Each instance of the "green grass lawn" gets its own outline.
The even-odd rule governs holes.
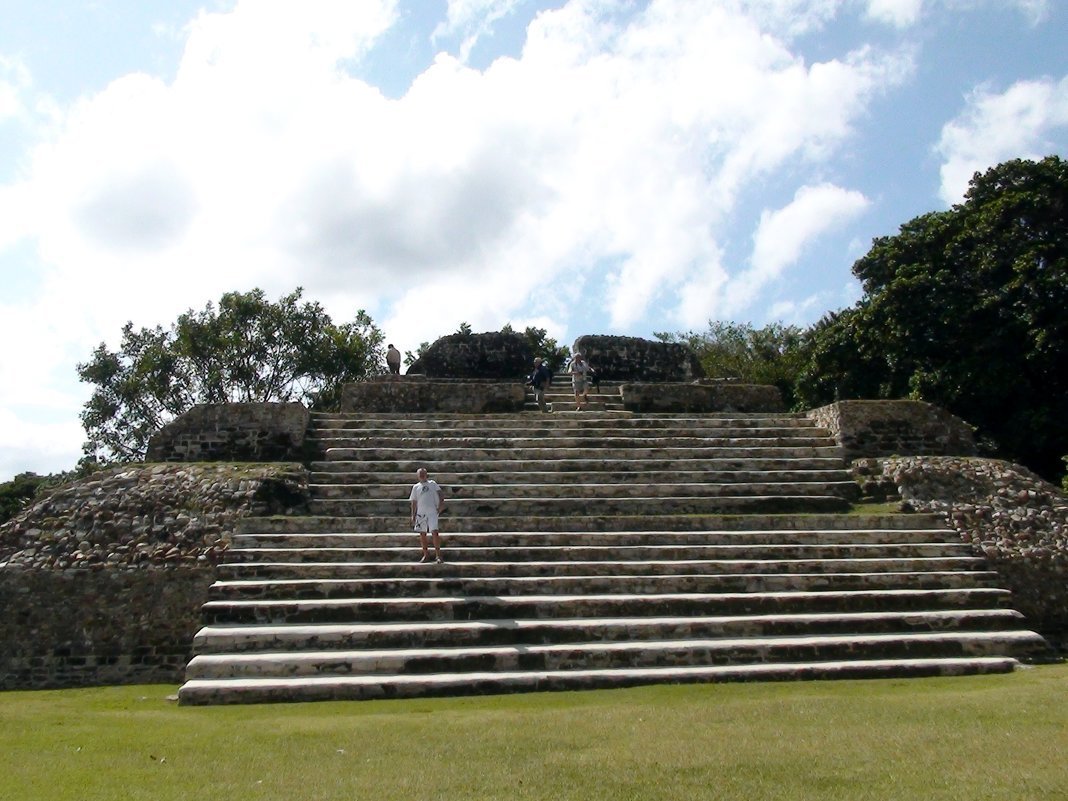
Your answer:
[[[165,699],[176,691],[169,685],[58,691],[0,693],[0,797],[6,801],[223,799],[237,801],[323,799],[721,799],[1068,799],[1068,666],[1054,664],[997,676],[938,679],[670,686],[607,691],[428,700],[182,708]]]

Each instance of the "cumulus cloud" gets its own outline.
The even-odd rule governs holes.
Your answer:
[[[479,39],[491,33],[495,23],[512,13],[522,0],[448,0],[446,19],[439,23],[432,34],[432,40],[436,42],[445,37],[459,35],[462,39],[459,51],[459,59],[466,63],[472,50]]]
[[[869,0],[867,15],[876,20],[888,23],[896,27],[903,28],[915,24],[921,16],[923,5],[923,0]]]
[[[52,134],[31,152],[24,175],[0,191],[0,246],[30,248],[41,263],[35,293],[0,301],[0,321],[17,310],[54,319],[49,365],[70,373],[102,338],[114,342],[123,323],[160,324],[229,290],[261,287],[275,296],[301,285],[341,320],[366,307],[403,350],[443,334],[462,319],[480,330],[533,319],[560,339],[586,332],[576,309],[598,309],[616,330],[634,326],[655,307],[698,325],[718,310],[743,309],[773,277],[787,270],[808,241],[864,208],[861,195],[821,182],[800,190],[791,205],[763,217],[748,267],[739,274],[726,263],[724,241],[736,233],[733,215],[748,189],[781,170],[802,174],[825,163],[847,145],[874,98],[911,77],[912,53],[861,46],[814,62],[797,53],[790,37],[826,25],[843,3],[770,0],[709,4],[664,0],[621,7],[601,0],[573,0],[534,17],[521,54],[475,71],[459,56],[439,54],[399,99],[387,98],[352,69],[399,19],[395,2],[243,0],[227,13],[202,13],[187,26],[185,50],[173,78],[130,73],[63,110]],[[442,32],[475,33],[513,9],[512,2],[451,2]],[[13,358],[4,367],[32,369]]]
[[[1047,79],[1017,82],[1001,94],[984,87],[977,88],[967,99],[966,107],[958,116],[943,127],[937,151],[942,158],[940,195],[948,205],[961,201],[972,175],[1011,158],[1042,158],[1055,148],[1049,136],[1056,130],[1068,126],[1068,76],[1058,81]]]
[[[797,261],[804,248],[820,236],[853,220],[868,208],[869,202],[861,193],[829,184],[800,187],[789,205],[776,210],[763,212],[753,239],[753,247],[748,268],[727,282],[720,280],[715,287],[692,285],[683,316],[688,326],[699,325],[718,312],[736,314],[750,306],[761,291],[781,276],[788,267]]]
[[[0,123],[10,120],[23,117],[27,114],[25,95],[31,84],[31,79],[29,71],[20,59],[6,56],[0,53]]]

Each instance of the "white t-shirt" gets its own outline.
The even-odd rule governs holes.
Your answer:
[[[416,482],[413,486],[409,497],[409,501],[416,500],[416,514],[421,515],[436,514],[443,494],[441,487],[432,478],[424,482]]]

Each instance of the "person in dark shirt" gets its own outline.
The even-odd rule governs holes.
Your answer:
[[[532,387],[541,412],[545,412],[549,411],[545,399],[545,394],[552,381],[552,373],[539,356],[534,361],[534,370],[529,377],[528,382]]]

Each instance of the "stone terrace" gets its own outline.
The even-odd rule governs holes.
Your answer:
[[[939,517],[925,514],[866,516],[845,515],[857,491],[835,439],[805,416],[768,413],[646,414],[619,411],[617,388],[604,386],[579,413],[560,384],[551,414],[314,414],[310,436],[321,457],[312,465],[310,515],[245,519],[224,559],[179,697],[186,704],[373,698],[620,686],[644,683],[958,674],[1012,670],[1018,659],[1044,653],[1046,642],[1025,627],[993,573]],[[408,531],[408,490],[420,465],[448,490],[448,509],[442,521],[446,564],[418,564],[417,536]]]

